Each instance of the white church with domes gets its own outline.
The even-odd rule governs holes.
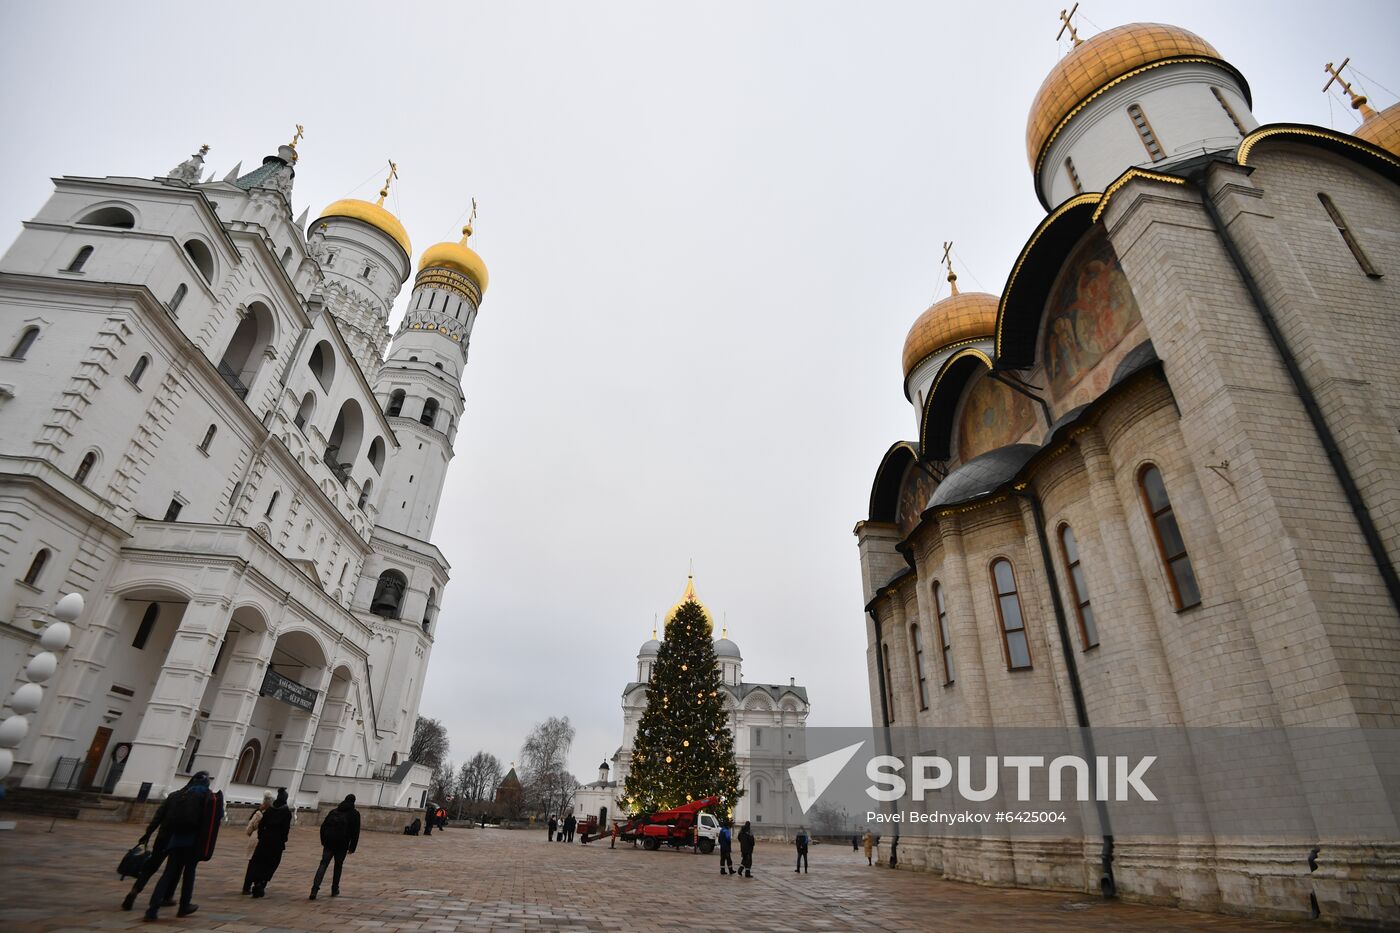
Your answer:
[[[297,807],[356,793],[362,805],[420,805],[431,774],[407,758],[450,566],[431,538],[465,403],[461,380],[487,276],[482,259],[462,241],[431,246],[420,259],[407,311],[390,337],[390,309],[414,270],[412,246],[403,224],[383,206],[393,169],[377,202],[341,199],[315,215],[292,208],[298,136],[247,174],[235,169],[219,180],[204,165],[207,146],[161,177],[65,177],[0,260],[0,655],[0,684],[14,683],[60,595],[81,592],[87,604],[49,694],[15,753],[11,780],[28,787],[78,788],[157,798],[202,769],[234,800],[257,800],[266,787],[286,787]]]
[[[788,768],[806,761],[805,727],[810,708],[807,690],[790,677],[786,685],[744,681],[742,653],[724,627],[713,643],[730,717],[741,787],[746,791],[737,804],[732,818],[736,825],[751,820],[756,835],[787,838],[802,824],[803,816],[786,774]],[[652,638],[642,645],[637,655],[636,677],[622,691],[623,742],[610,761],[600,764],[598,780],[579,788],[573,800],[576,816],[598,815],[601,828],[628,811],[621,798],[629,770],[636,730],[647,705],[647,689],[661,645],[653,629]],[[698,602],[692,576],[680,601],[668,612],[667,619],[691,598]]]

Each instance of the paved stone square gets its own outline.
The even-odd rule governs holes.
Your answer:
[[[0,929],[8,933],[55,933],[66,930],[175,928],[184,933],[292,933],[298,931],[373,933],[472,931],[744,931],[748,933],[814,933],[818,931],[1115,930],[1282,931],[1303,929],[1305,925],[1254,921],[1056,893],[991,888],[942,881],[927,875],[870,867],[847,846],[814,846],[810,875],[794,875],[788,846],[759,844],[753,880],[718,875],[718,857],[689,853],[547,843],[543,832],[451,829],[428,838],[365,832],[358,852],[347,860],[341,898],[329,899],[329,877],[317,902],[306,899],[320,852],[316,828],[296,827],[279,871],[262,901],[240,896],[246,841],[236,826],[225,827],[215,858],[199,867],[195,915],[181,920],[168,907],[157,924],[144,924],[140,910],[124,913],[118,906],[131,881],[118,881],[115,870],[121,854],[142,832],[137,825],[22,819],[15,831],[0,833]]]

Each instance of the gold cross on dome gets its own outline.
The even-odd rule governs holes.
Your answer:
[[[953,245],[953,241],[945,241],[943,245],[943,255],[941,261],[945,264],[947,271],[947,280],[950,284],[953,295],[957,295],[958,291],[956,283],[957,277],[952,268],[950,255]]]
[[[1059,15],[1062,25],[1056,36],[1057,40],[1063,36],[1067,31],[1072,42],[1077,48],[1083,41],[1078,36],[1077,31],[1072,22],[1072,18],[1077,11],[1079,4],[1077,1],[1068,11],[1062,9]]]
[[[392,159],[388,160],[389,172],[379,194],[381,204],[388,194],[391,182],[397,178],[397,165]]]
[[[1375,115],[1375,111],[1369,106],[1367,97],[1354,91],[1351,84],[1343,78],[1341,72],[1349,63],[1349,56],[1343,60],[1340,66],[1335,66],[1330,62],[1324,66],[1324,70],[1330,75],[1329,79],[1324,85],[1323,92],[1327,92],[1333,83],[1337,83],[1350,99],[1352,107],[1360,111],[1364,118],[1368,119]]]
[[[295,132],[293,137],[288,146],[295,151],[297,145],[300,139],[304,138],[304,126],[301,124],[295,124]]]

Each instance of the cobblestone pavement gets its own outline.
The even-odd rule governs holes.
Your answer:
[[[176,928],[182,933],[293,933],[298,930],[349,933],[446,933],[450,931],[744,931],[748,933],[815,933],[819,931],[1104,931],[1108,930],[1293,931],[1302,925],[1253,921],[1055,893],[1000,889],[942,881],[927,875],[869,867],[847,847],[815,846],[809,875],[794,875],[787,846],[759,844],[753,880],[718,875],[718,855],[548,843],[542,832],[453,829],[426,838],[365,832],[357,853],[347,860],[341,898],[329,898],[329,877],[317,902],[306,898],[320,851],[315,828],[295,828],[279,872],[261,901],[240,896],[246,842],[237,827],[225,827],[215,858],[199,867],[195,900],[200,911],[182,920],[168,907],[157,924],[143,924],[140,909],[123,913],[118,906],[130,883],[117,880],[115,866],[142,829],[133,825],[44,821],[22,819],[16,831],[0,832],[0,929],[7,933]]]

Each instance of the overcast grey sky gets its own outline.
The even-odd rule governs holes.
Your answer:
[[[901,392],[900,352],[906,331],[943,282],[936,262],[942,239],[955,239],[962,285],[997,292],[1042,212],[1033,193],[1024,140],[1027,109],[1045,74],[1068,47],[1055,41],[1060,3],[333,3],[288,5],[0,2],[0,250],[49,195],[51,175],[161,175],[204,142],[220,177],[238,161],[251,168],[305,124],[294,202],[315,211],[341,196],[373,197],[390,156],[402,175],[391,202],[419,251],[455,232],[473,195],[481,202],[476,246],[492,272],[465,381],[468,403],[435,537],[453,566],[421,712],[447,722],[456,761],[482,747],[511,762],[528,727],[549,715],[571,715],[579,729],[572,763],[584,781],[621,740],[619,697],[654,619],[679,598],[692,557],[699,593],[744,651],[746,679],[807,685],[816,726],[869,723],[862,602],[853,526],[864,515],[873,471],[889,443],[914,435],[914,417]],[[1167,21],[1203,35],[1248,78],[1259,119],[1355,128],[1353,112],[1321,93],[1324,63],[1352,56],[1377,107],[1392,105],[1399,85],[1400,3],[1083,2],[1083,35],[1132,21]]]

